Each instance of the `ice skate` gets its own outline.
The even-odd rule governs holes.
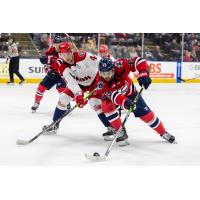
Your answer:
[[[19,85],[23,85],[25,82],[25,80],[21,80],[19,83]]]
[[[109,126],[108,128],[107,126],[107,132],[106,132],[102,134],[105,141],[112,141],[114,139],[115,129],[113,127]]]
[[[45,129],[45,134],[56,134],[58,129],[59,129],[59,125],[57,124],[53,124],[55,125],[51,126],[51,128],[47,128],[49,127],[49,125],[45,125],[43,128],[43,132]]]
[[[126,129],[124,126],[120,131],[119,136],[116,140],[117,143],[120,147],[129,145],[130,143],[128,141],[128,136],[126,130]]]
[[[175,137],[167,132],[165,132],[161,137],[170,143],[175,143]]]
[[[40,104],[35,102],[33,106],[31,107],[32,113],[35,113],[39,106],[39,105]]]

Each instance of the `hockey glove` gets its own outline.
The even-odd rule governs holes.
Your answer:
[[[40,58],[40,62],[45,65],[47,64],[47,60],[48,60],[47,56],[41,56]]]
[[[88,100],[85,100],[83,94],[84,93],[79,93],[81,94],[78,94],[75,98],[76,103],[79,108],[82,108],[87,104]]]
[[[149,73],[146,71],[141,71],[138,76],[138,82],[141,87],[145,86],[143,87],[146,89],[147,89],[151,83],[152,82],[150,76],[149,78]]]
[[[131,113],[134,109],[135,111],[136,103],[133,102],[135,101],[128,99],[124,102],[124,105],[125,109],[129,110]]]

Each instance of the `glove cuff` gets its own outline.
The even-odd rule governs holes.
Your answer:
[[[149,73],[146,71],[142,71],[140,72],[139,73],[138,78],[145,77],[149,76]]]

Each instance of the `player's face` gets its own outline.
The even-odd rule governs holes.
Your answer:
[[[105,72],[100,72],[100,74],[103,78],[105,80],[108,82],[112,79],[114,75],[114,71],[112,70]]]
[[[70,50],[70,52],[64,53],[60,53],[59,56],[61,58],[66,62],[70,64],[73,64],[74,63],[74,59],[73,54]]]
[[[102,58],[104,58],[108,57],[108,53],[107,52],[105,53],[100,53]]]

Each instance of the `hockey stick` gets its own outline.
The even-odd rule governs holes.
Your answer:
[[[199,78],[200,78],[200,75],[195,76],[194,78],[188,79],[183,79],[179,77],[176,78],[182,81],[182,82],[186,82],[192,80]]]
[[[41,135],[43,134],[50,129],[55,126],[55,124],[59,123],[62,119],[70,113],[76,108],[79,106],[77,104],[70,109],[65,112],[60,118],[53,122],[38,134],[31,139],[30,140],[26,140],[18,139],[16,142],[17,145],[24,145],[29,144],[35,140]],[[85,100],[89,98],[96,90],[95,88],[93,91],[89,93],[86,97],[84,97]]]
[[[110,144],[109,145],[104,155],[102,156],[100,156],[100,154],[96,152],[92,155],[85,154],[85,157],[89,160],[94,162],[101,161],[105,161],[110,153],[111,150],[116,141],[119,136],[121,129],[116,133],[116,134],[114,138]],[[142,87],[136,97],[133,102],[134,103],[133,106],[133,110],[131,108],[127,113],[125,119],[123,120],[122,127],[124,126],[126,122],[129,117],[130,113],[134,110],[136,109],[136,105],[139,97],[141,94],[143,90],[143,87]]]

